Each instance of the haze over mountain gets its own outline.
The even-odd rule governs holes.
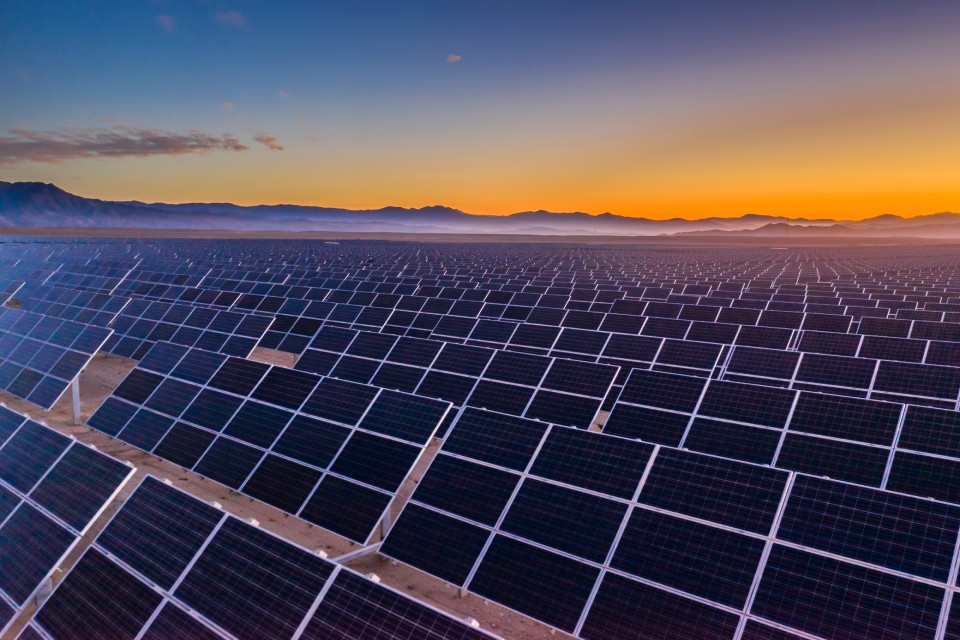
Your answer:
[[[274,205],[240,206],[228,203],[190,203],[178,204],[108,201],[77,196],[48,183],[0,181],[0,226],[87,228],[197,229],[228,229],[238,231],[343,231],[368,232],[575,235],[613,235],[636,236],[669,235],[795,237],[871,237],[960,238],[960,214],[946,212],[909,218],[886,214],[853,222],[747,214],[736,218],[673,219],[661,220],[621,216],[610,213],[595,215],[580,212],[562,213],[543,211],[526,211],[503,216],[474,214],[439,205],[416,208],[390,207],[368,210],[278,204]]]

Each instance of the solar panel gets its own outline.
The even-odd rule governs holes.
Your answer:
[[[706,385],[706,380],[694,377],[634,369],[620,397],[621,402],[678,411],[690,412],[695,409]]]
[[[771,620],[820,637],[850,637],[851,630],[865,637],[898,637],[931,638],[935,636],[944,594],[941,588],[781,545],[773,545],[751,611]]]
[[[152,302],[141,300],[133,300],[119,314],[113,325],[115,333],[105,347],[109,353],[139,360],[158,342],[164,341],[188,347],[194,347],[240,357],[247,357],[267,331],[273,321],[271,317],[229,310],[198,307],[182,303]]]
[[[606,435],[553,427],[469,408],[463,413],[382,546],[381,552],[568,632],[579,630],[599,580],[615,579],[602,571],[608,561],[612,570],[727,604],[733,592],[744,602],[758,568],[764,545],[762,538],[771,528],[787,482],[788,473],[675,451],[661,450],[654,459],[654,446]],[[732,553],[743,553],[753,566],[740,565],[739,577],[720,578],[707,560],[711,549],[729,562]],[[697,483],[697,497],[685,498],[684,482]],[[725,532],[731,525],[745,529],[739,537]],[[669,546],[686,535],[690,543]],[[670,552],[677,555],[673,562],[664,559]],[[716,548],[726,538],[726,552]],[[706,519],[717,524],[695,524]],[[647,506],[631,508],[635,501]],[[675,564],[688,567],[685,574]],[[740,584],[738,593],[729,585]]]
[[[0,504],[0,634],[4,631],[58,566],[133,473],[133,468],[12,411],[4,407],[0,408]]]
[[[960,508],[922,499],[810,477],[797,476],[776,535],[780,539],[909,574],[943,582],[948,582],[957,534],[960,529]]]
[[[873,386],[875,391],[893,394],[943,399],[955,402],[960,394],[960,371],[952,367],[947,367],[880,360]]]
[[[689,427],[686,437],[682,439],[684,448],[691,450],[758,464],[772,464],[783,436],[780,430],[770,429],[705,418],[695,418]],[[676,442],[666,442],[660,443],[677,445],[681,439],[676,437]],[[609,429],[604,430],[609,433]]]
[[[739,374],[745,376],[786,380],[792,379],[800,357],[799,353],[748,347],[738,347],[733,349],[732,354],[727,364],[725,377],[729,374]]]
[[[869,389],[874,377],[878,361],[862,358],[846,357],[805,353],[799,364],[796,376],[797,381],[832,387],[844,387],[854,389]]]
[[[79,637],[88,638],[318,638],[359,639],[387,637],[414,640],[478,640],[492,636],[251,525],[148,476],[35,614],[29,632],[56,640]]]
[[[864,445],[811,436],[787,433],[774,464],[779,468],[790,469],[810,474],[830,477],[880,487],[890,454],[889,448]]]
[[[611,561],[611,567],[733,608],[742,608],[745,604],[764,550],[764,543],[761,539],[654,511],[638,509],[633,511]]]
[[[55,404],[111,334],[111,330],[25,311],[0,307],[0,389],[48,410]]]
[[[172,369],[168,378],[136,367],[87,423],[92,427],[290,513],[361,543],[367,540],[448,411],[448,403],[319,376],[295,370],[193,350],[184,351],[178,364],[170,364],[170,347],[160,342],[143,361],[168,360],[163,368]],[[191,380],[176,379],[179,374]]]
[[[707,387],[698,410],[701,415],[771,427],[783,427],[787,422],[797,393],[789,390],[721,381],[712,381]]]
[[[101,327],[108,327],[129,302],[129,298],[72,289],[30,284],[18,290],[16,295],[22,310]]]
[[[787,480],[786,472],[708,456],[663,449],[657,456],[639,499],[641,503],[707,521],[761,534],[768,532],[773,523]]]
[[[612,639],[625,640],[632,638],[662,638],[666,640],[679,640],[689,638],[716,640],[734,637],[739,621],[738,616],[726,610],[612,573],[605,573],[579,635],[588,640]]]
[[[365,242],[138,240],[81,239],[67,243],[33,239],[0,245],[5,294],[17,291],[17,303],[50,316],[31,339],[49,342],[57,319],[102,324],[124,303],[109,349],[141,359],[140,366],[94,416],[91,425],[281,507],[307,516],[360,538],[393,497],[380,486],[395,483],[432,424],[409,393],[441,398],[457,406],[442,419],[441,434],[459,419],[477,424],[474,441],[451,431],[460,453],[441,452],[389,538],[393,550],[415,550],[414,563],[458,585],[476,583],[499,599],[588,637],[711,637],[792,640],[825,636],[897,634],[897,624],[857,618],[861,601],[839,591],[822,606],[784,612],[760,584],[778,585],[784,602],[809,601],[800,587],[865,570],[871,590],[888,577],[934,587],[944,594],[933,638],[959,636],[948,564],[960,455],[955,436],[960,358],[960,295],[950,248],[766,248],[383,243]],[[273,321],[258,345],[303,354],[295,368],[324,380],[220,354],[239,317]],[[166,637],[181,625],[197,638],[217,629],[167,598],[142,637]],[[769,505],[756,508],[757,468],[787,479],[770,529],[763,533],[725,522],[768,517]],[[779,547],[839,563],[800,571],[797,581],[747,551],[761,541],[769,559]],[[61,354],[4,330],[0,351],[50,372]],[[40,398],[37,376],[0,362],[0,386]],[[595,580],[549,601],[549,581],[567,566]],[[511,547],[533,549],[540,561],[525,575],[496,575],[510,564]],[[601,507],[626,508],[614,538],[634,545],[612,565],[619,541],[606,548],[614,520]],[[517,414],[483,431],[473,404]],[[6,459],[11,481],[30,484],[32,469],[16,455]],[[671,446],[703,464],[664,470]],[[634,462],[606,471],[607,442]],[[895,597],[912,621],[925,618],[923,602]],[[717,475],[745,478],[747,489],[719,491]],[[19,498],[3,483],[0,514]],[[22,454],[30,461],[58,448],[50,443]],[[819,633],[810,616],[839,619]],[[550,423],[603,429],[603,435],[565,429]],[[745,601],[740,570],[755,573]],[[571,515],[581,503],[595,525]],[[930,625],[898,633],[924,637]],[[737,563],[708,555],[721,548]],[[647,483],[666,492],[644,496]],[[501,443],[513,429],[516,447]]]

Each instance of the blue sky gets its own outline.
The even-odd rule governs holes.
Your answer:
[[[50,181],[85,195],[177,201],[201,199],[356,206],[446,204],[474,211],[499,213],[540,207],[661,217],[761,213],[857,215],[888,212],[923,213],[955,206],[956,188],[940,165],[956,125],[960,74],[960,3],[954,2],[346,2],[96,1],[44,3],[2,0],[0,30],[0,177]],[[846,187],[830,178],[839,171],[849,178]]]

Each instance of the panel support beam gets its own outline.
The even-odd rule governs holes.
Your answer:
[[[342,555],[331,559],[331,561],[339,564],[343,564],[378,551],[381,545],[381,541],[370,545],[364,546]]]

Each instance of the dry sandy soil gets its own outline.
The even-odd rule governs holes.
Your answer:
[[[137,470],[118,497],[96,521],[54,576],[55,585],[81,555],[146,474],[168,479],[175,485],[204,500],[219,502],[226,511],[245,519],[256,519],[261,527],[308,549],[325,551],[331,559],[357,549],[359,545],[240,494],[212,481],[141,451],[83,425],[74,425],[69,392],[48,412],[4,392],[0,392],[0,400],[9,407],[119,459],[129,461]],[[482,628],[510,640],[534,640],[571,637],[472,594],[461,595],[455,587],[412,568],[372,553],[346,564],[364,574],[375,573],[384,583],[460,618],[472,617],[480,622]],[[80,377],[81,412],[83,421],[89,418],[134,367],[135,361],[101,353],[94,358]],[[395,518],[419,481],[439,447],[439,442],[434,440],[402,489],[391,510]],[[292,365],[292,355],[259,348],[251,357],[273,364]],[[22,628],[26,614],[0,640],[13,640]]]

